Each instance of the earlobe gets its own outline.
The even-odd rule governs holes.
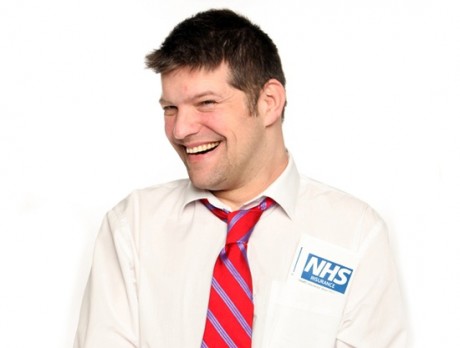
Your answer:
[[[279,120],[281,120],[286,100],[285,90],[283,85],[279,81],[275,79],[269,79],[264,86],[260,94],[259,101],[259,113],[263,114],[265,126],[270,126],[275,123]]]

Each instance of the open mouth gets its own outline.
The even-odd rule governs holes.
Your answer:
[[[201,145],[194,147],[186,147],[186,153],[192,155],[204,154],[213,150],[221,143],[219,142],[212,142],[214,143],[210,143]]]

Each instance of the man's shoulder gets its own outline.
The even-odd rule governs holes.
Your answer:
[[[306,177],[302,177],[302,188],[300,193],[299,202],[303,208],[326,219],[335,219],[338,221],[358,221],[364,218],[369,219],[375,222],[382,222],[378,213],[365,201],[347,192],[319,181]]]
[[[367,203],[351,194],[313,179],[303,177],[298,200],[296,215],[300,219],[304,219],[306,228],[311,236],[328,241],[336,245],[350,249],[358,249],[377,234],[385,231],[385,223],[378,213]]]
[[[302,197],[311,200],[323,200],[331,203],[332,204],[336,204],[340,202],[344,202],[348,205],[350,204],[360,206],[367,206],[367,203],[352,194],[342,190],[338,188],[317,180],[313,179],[309,177],[302,176],[301,180],[302,184],[301,186],[302,188],[300,193]]]
[[[182,192],[188,188],[190,184],[190,179],[179,179],[167,182],[157,184],[153,185],[140,189],[134,190],[132,194],[147,195],[169,194],[177,192]]]
[[[154,185],[139,189],[133,191],[117,204],[112,209],[119,212],[133,209],[138,210],[142,210],[146,208],[153,210],[163,207],[169,209],[174,206],[180,206],[184,199],[186,192],[189,188],[190,182],[188,179],[180,179],[172,181]]]

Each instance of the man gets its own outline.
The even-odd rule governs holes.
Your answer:
[[[180,180],[134,192],[109,212],[104,221],[96,244],[92,269],[84,299],[75,347],[87,348],[162,347],[256,347],[405,347],[405,335],[401,299],[384,223],[369,206],[344,193],[299,175],[292,158],[285,148],[282,131],[285,103],[285,79],[276,47],[268,36],[248,20],[228,10],[210,10],[189,18],[175,27],[159,49],[147,56],[147,66],[161,74],[162,92],[160,103],[164,111],[166,136],[187,168],[189,180]]]

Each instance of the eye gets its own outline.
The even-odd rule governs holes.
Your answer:
[[[216,101],[212,100],[204,100],[206,101],[202,101],[201,104],[204,105],[212,105],[216,103]]]
[[[198,108],[204,111],[206,111],[214,109],[217,103],[217,101],[209,99],[210,100],[204,100],[199,102],[198,104]]]
[[[174,116],[177,112],[177,107],[172,105],[167,105],[163,106],[164,115],[167,116]]]

